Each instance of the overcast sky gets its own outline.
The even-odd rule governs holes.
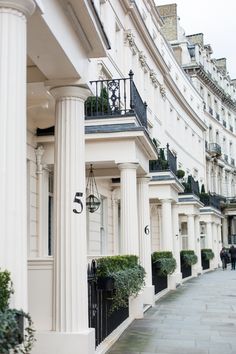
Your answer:
[[[236,78],[236,0],[215,1],[209,0],[178,0],[174,1],[166,0],[155,0],[157,5],[176,3],[178,15],[180,18],[180,26],[184,29],[186,34],[200,33],[204,33],[204,40],[205,44],[211,44],[213,51],[212,57],[217,58],[226,57],[227,61],[227,69],[232,79]]]

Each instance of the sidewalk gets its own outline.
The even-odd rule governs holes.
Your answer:
[[[171,292],[156,303],[156,306],[147,311],[143,320],[135,320],[119,339],[107,353],[112,354],[151,354],[155,353],[162,354],[236,354],[236,271],[231,271],[228,264],[228,268],[225,272],[220,269],[214,272],[206,273],[197,278],[192,279],[188,281],[175,291]]]

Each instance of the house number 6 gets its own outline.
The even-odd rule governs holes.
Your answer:
[[[149,227],[147,224],[144,229],[145,234],[148,235],[149,235],[150,232]]]
[[[74,199],[73,203],[74,201],[74,203],[78,203],[80,207],[80,208],[79,212],[78,210],[74,208],[73,211],[74,213],[78,214],[82,213],[83,209],[83,204],[80,198],[81,196],[82,198],[83,194],[82,192],[76,192]]]

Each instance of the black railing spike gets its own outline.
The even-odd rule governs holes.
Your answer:
[[[169,150],[169,143],[166,144],[168,145],[166,145],[168,150]]]
[[[133,80],[133,78],[134,74],[132,70],[130,68],[129,74],[128,74],[131,80]]]

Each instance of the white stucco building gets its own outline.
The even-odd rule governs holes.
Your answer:
[[[0,268],[10,270],[15,289],[12,306],[30,311],[35,324],[37,339],[33,354],[104,353],[115,339],[133,319],[142,317],[146,305],[152,305],[157,297],[152,280],[151,253],[155,251],[172,251],[177,262],[177,269],[168,279],[168,289],[173,289],[182,282],[180,255],[182,249],[194,249],[199,261],[193,268],[192,276],[202,273],[201,248],[210,248],[216,253],[209,269],[219,267],[219,250],[222,246],[221,227],[223,222],[223,244],[228,244],[228,221],[231,226],[230,236],[235,233],[233,199],[223,210],[213,194],[206,199],[200,197],[199,188],[226,197],[235,197],[235,88],[227,73],[224,60],[211,60],[210,46],[204,45],[203,36],[185,36],[178,30],[173,38],[168,38],[165,16],[172,16],[178,23],[175,5],[157,8],[153,0],[95,0],[0,0],[0,150],[1,164],[0,181],[2,200],[0,248]],[[88,301],[87,265],[101,255],[136,254],[146,271],[145,287],[138,298],[130,300],[129,315],[96,349],[94,328],[90,327]],[[86,207],[86,185],[91,164],[96,180],[101,205],[95,213],[89,213]],[[177,179],[176,169],[185,171],[184,179]],[[216,154],[219,145],[222,151]]]

